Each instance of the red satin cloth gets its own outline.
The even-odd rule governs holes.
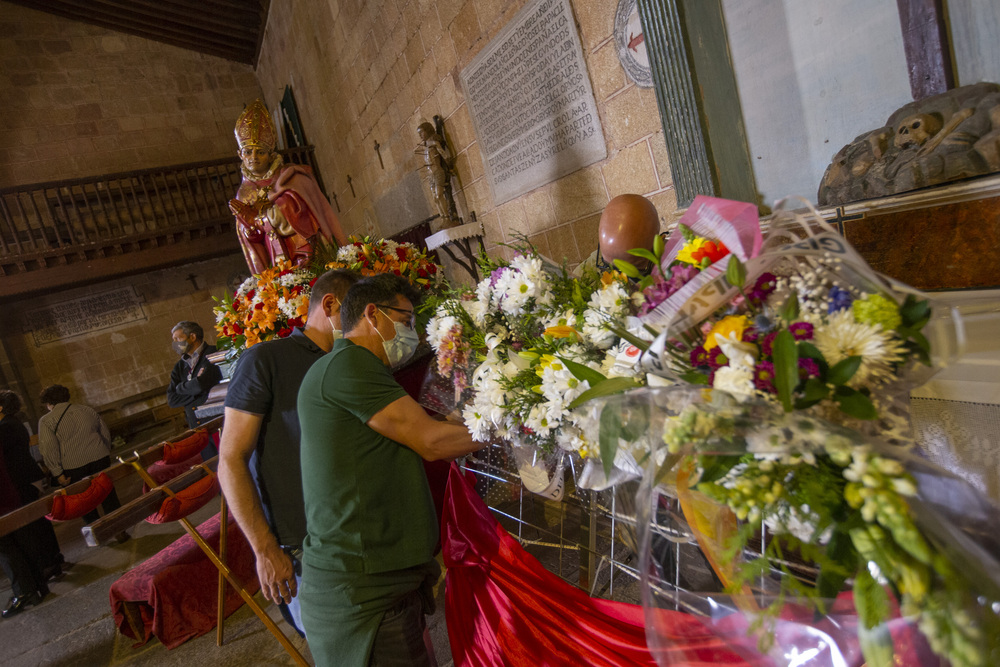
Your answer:
[[[441,533],[446,571],[446,616],[455,667],[527,667],[593,665],[612,667],[656,664],[646,644],[643,611],[640,606],[592,598],[548,571],[501,527],[456,464],[451,468]],[[752,665],[728,648],[725,642],[695,616],[664,610],[661,629],[668,627],[677,645],[674,665],[696,667],[704,665]]]
[[[218,570],[189,535],[185,534],[168,547],[126,573],[111,586],[110,599],[114,620],[121,634],[137,639],[135,647],[143,645],[154,635],[170,650],[188,640],[210,632],[216,626],[217,614]],[[230,515],[227,538],[227,564],[249,593],[254,594],[259,588],[253,552],[234,519]],[[196,528],[217,553],[219,545],[220,516],[216,515]],[[224,615],[229,616],[244,603],[233,587],[227,585]],[[134,633],[125,613],[125,605],[130,605],[142,624],[139,637]]]

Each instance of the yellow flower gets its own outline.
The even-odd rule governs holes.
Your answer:
[[[616,281],[620,282],[624,282],[628,279],[621,272],[614,270],[602,272],[600,280],[603,287],[606,287]]]
[[[707,243],[707,239],[698,237],[686,243],[678,253],[676,257],[678,261],[698,266],[700,266],[701,261],[693,258],[692,254],[701,249]]]
[[[568,338],[575,337],[579,334],[574,328],[568,325],[559,325],[557,326],[548,327],[543,333],[554,338]]]
[[[724,340],[730,337],[732,333],[736,333],[736,340],[741,340],[744,331],[750,324],[748,317],[744,315],[730,315],[716,323],[706,336],[704,346],[705,350],[710,350],[718,346],[717,336]]]

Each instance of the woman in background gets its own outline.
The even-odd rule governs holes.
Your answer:
[[[12,584],[13,596],[2,613],[4,619],[40,602],[49,592],[46,581],[60,574],[63,560],[52,526],[46,519],[41,518],[0,538],[0,565]],[[5,514],[37,499],[40,493],[33,483],[43,478],[43,473],[30,454],[30,438],[24,426],[16,417],[22,403],[17,394],[8,390],[0,390],[0,514]]]

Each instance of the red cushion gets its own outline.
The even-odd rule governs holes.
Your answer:
[[[93,478],[87,490],[81,493],[71,495],[63,494],[58,494],[53,497],[52,506],[47,518],[53,521],[67,521],[81,517],[93,510],[106,499],[114,487],[113,482],[107,474],[103,472]]]
[[[209,436],[206,430],[198,430],[191,435],[179,441],[164,443],[162,459],[166,464],[174,464],[183,462],[197,454],[209,444]]]
[[[162,460],[156,462],[147,468],[147,472],[157,487],[161,485],[194,467],[202,463],[201,455],[196,454],[186,460],[175,464],[168,464]],[[142,493],[148,492],[151,488],[144,482]]]
[[[175,496],[164,499],[158,512],[147,517],[146,521],[153,524],[167,523],[181,519],[204,506],[218,494],[220,490],[217,478],[213,473],[201,479],[175,494]]]

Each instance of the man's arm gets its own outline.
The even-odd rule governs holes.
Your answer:
[[[296,582],[291,559],[280,547],[265,518],[259,494],[250,472],[249,461],[256,446],[263,416],[226,407],[223,430],[221,435],[218,474],[220,485],[233,515],[249,542],[256,556],[258,575],[264,597],[276,603],[283,602],[288,603],[296,594]]]
[[[471,435],[463,424],[439,421],[430,417],[416,401],[408,395],[394,401],[374,415],[367,423],[369,427],[386,437],[412,449],[427,461],[452,459],[482,449],[486,444],[473,441]]]

